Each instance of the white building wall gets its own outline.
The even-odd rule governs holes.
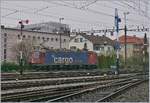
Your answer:
[[[92,50],[95,52],[99,55],[104,54],[102,55],[107,55],[114,52],[114,50],[113,46],[109,45],[102,45],[100,46],[104,48],[105,49],[100,48],[99,50]]]
[[[133,48],[134,48],[132,44],[127,44],[127,57],[129,57],[133,56]],[[121,55],[124,59],[125,55],[125,48],[124,44],[121,44],[120,56]]]
[[[75,47],[77,48],[75,49],[83,49],[84,47],[84,43],[87,43],[87,48],[89,51],[93,51],[97,53],[99,55],[104,54],[102,55],[107,55],[113,52],[114,50],[113,46],[111,45],[100,45],[100,46],[99,50],[95,50],[94,47],[93,43],[90,41],[86,39],[82,36],[80,35],[78,35],[75,37],[71,40],[70,39],[69,48],[70,48],[74,46]],[[83,38],[83,42],[80,42],[80,39],[81,38]],[[75,39],[78,39],[79,41],[77,42],[75,42]],[[109,51],[108,49],[109,47]]]
[[[84,36],[79,35],[75,37],[70,41],[69,46],[69,48],[73,46],[74,46],[78,49],[83,49],[84,48],[84,44],[87,43],[87,48],[89,51],[93,51],[93,46],[92,42],[91,42],[83,37]],[[83,41],[81,43],[80,40],[80,38],[83,38]],[[77,39],[80,41],[77,42],[75,42],[75,39]]]

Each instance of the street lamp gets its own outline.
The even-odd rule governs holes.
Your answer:
[[[128,13],[130,12],[124,12],[124,19],[125,25],[124,26],[125,38],[125,65],[126,67],[127,54],[127,31],[126,20],[127,22],[126,15],[130,14]]]
[[[20,54],[20,63],[19,63],[21,70],[20,68],[20,73],[22,76],[23,72],[23,67],[22,69],[23,63],[23,53],[22,48],[23,48],[21,43]],[[29,21],[30,20],[23,20],[19,21],[21,31],[20,36],[20,42],[22,43],[23,38],[22,33],[23,27],[24,29],[24,23],[23,25],[24,21],[27,25]]]

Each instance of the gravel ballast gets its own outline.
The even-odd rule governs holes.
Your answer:
[[[124,91],[121,95],[119,95],[115,98],[110,101],[111,102],[148,102],[149,100],[149,86],[148,82],[144,82],[142,83]],[[95,101],[100,99],[103,93],[104,95],[107,94],[107,90],[108,91],[110,92],[112,88],[107,88],[104,90],[96,90],[94,93],[94,91],[89,93],[83,94],[75,98],[69,98],[71,99],[65,102],[95,102]]]
[[[149,82],[146,82],[142,83],[130,89],[129,89],[122,94],[112,100],[111,102],[148,102],[149,100]]]

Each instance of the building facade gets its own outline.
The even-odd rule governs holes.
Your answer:
[[[108,54],[112,53],[114,49],[113,45],[114,45],[113,39],[112,41],[110,38],[109,38],[105,36],[99,36],[91,35],[87,35],[83,33],[80,33],[78,34],[74,37],[72,37],[69,44],[69,48],[73,50],[78,50],[76,49],[82,50],[86,47],[89,51],[93,51],[97,53],[98,55],[103,54],[107,55]]]
[[[127,47],[126,45],[127,49],[127,57],[135,56],[143,54],[142,53],[143,49],[144,39],[142,38],[137,37],[134,35],[132,36],[127,36],[126,42],[127,44],[126,43]],[[119,39],[121,46],[120,54],[124,59],[125,55],[125,36],[121,36],[120,38],[119,36]]]
[[[61,48],[64,49],[69,49],[69,44],[70,36],[68,34],[60,33],[62,34],[52,33],[43,32],[33,31],[23,30],[22,33],[23,40],[30,40],[30,41],[35,43],[33,43],[34,45],[32,46],[39,46],[40,44],[44,45],[44,47],[51,49],[60,49],[60,44],[61,44]],[[21,32],[20,29],[8,28],[2,27],[1,30],[1,57],[2,61],[11,62],[15,62],[15,63],[17,62],[17,58],[13,50],[14,46],[18,44],[20,40],[21,36],[21,34],[20,36]],[[61,43],[60,41],[60,36],[61,38]]]

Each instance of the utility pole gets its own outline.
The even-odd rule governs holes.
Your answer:
[[[20,41],[21,45],[20,52],[20,63],[19,61],[20,65],[20,75],[24,74],[23,73],[23,66],[22,68],[23,64],[23,57],[22,44],[22,37],[23,39],[22,34],[22,30],[24,27],[23,22],[21,21],[19,21],[21,31],[20,36]]]
[[[118,11],[116,7],[115,9],[115,25],[116,37],[116,41],[117,39],[116,44],[116,58],[117,56],[116,61],[116,69],[115,74],[117,74],[118,76],[119,72],[119,51],[120,47],[119,40],[119,35],[118,37],[119,33],[119,22],[121,22],[121,20],[118,15]]]
[[[62,48],[61,45],[62,44],[61,39],[61,32],[59,33],[60,35],[60,50]],[[61,25],[61,21],[65,19],[63,18],[59,18],[59,21]]]
[[[20,21],[19,21],[21,33],[20,31],[20,41],[21,45],[20,52],[20,63],[19,61],[20,69],[20,75],[24,74],[23,73],[23,66],[22,68],[23,64],[23,53],[22,48],[23,50],[22,43],[23,38],[22,33],[23,35],[22,31],[24,27],[24,26],[23,22],[25,22],[27,25],[29,21],[27,20],[24,21],[22,20]]]
[[[126,15],[130,14],[128,13],[130,12],[124,12],[124,19],[125,23],[124,27],[125,39],[125,66],[126,68],[127,55],[127,29],[126,22],[127,18],[126,20]]]
[[[147,66],[147,55],[148,57],[147,48],[147,44],[148,46],[147,39],[147,34],[145,32],[144,39],[144,44],[143,57],[143,66],[144,72],[146,72]]]

